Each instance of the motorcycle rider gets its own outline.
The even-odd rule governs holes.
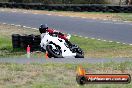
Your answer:
[[[68,40],[64,34],[56,30],[52,29],[49,28],[47,24],[41,24],[39,28],[39,32],[41,33],[42,36],[40,37],[44,36],[42,34],[48,32],[50,35],[57,34],[59,38],[64,39],[66,43],[70,46],[72,46],[71,42]]]

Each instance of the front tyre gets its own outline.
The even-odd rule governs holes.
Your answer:
[[[51,45],[50,44],[46,46],[46,49],[49,55],[55,58],[63,58],[62,55],[61,48],[60,50],[59,46],[53,44],[53,45]],[[53,46],[54,45],[56,48],[55,50],[53,47]]]
[[[82,49],[78,46],[77,45],[73,45],[72,50],[73,53],[77,53],[76,54],[75,58],[84,58],[84,53]]]

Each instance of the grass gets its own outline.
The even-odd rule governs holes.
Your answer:
[[[12,46],[12,40],[9,38],[4,36],[0,36],[0,57],[4,57],[17,56],[25,54],[24,50],[22,49],[13,49]]]
[[[95,39],[94,40],[92,39],[86,39],[81,37],[73,36],[71,37],[71,41],[75,43],[76,44],[77,44],[84,50],[85,54],[86,57],[90,57],[103,58],[101,57],[105,58],[103,57],[109,58],[124,57],[132,57],[132,46],[128,45],[118,44],[115,42],[111,42],[111,43],[109,42],[99,41]]]
[[[18,56],[24,54],[24,51],[21,49],[15,49],[13,50],[12,46],[12,42],[10,38],[2,36],[0,36],[0,57],[4,57],[15,56],[13,55]]]
[[[103,58],[115,58],[122,57],[131,58],[132,56],[132,46],[128,45],[118,44],[115,42],[111,42],[111,43],[109,42],[99,41],[95,39],[94,40],[92,39],[86,39],[82,37],[72,36],[70,41],[73,43],[77,44],[79,46],[83,49],[85,53],[85,57]],[[0,25],[0,34],[1,32],[0,39],[0,57],[23,57],[21,56],[25,57],[26,52],[25,48],[24,50],[20,49],[17,49],[13,50],[12,46],[11,35],[14,33],[24,34],[22,33],[31,34],[39,34],[39,32],[35,30],[29,29],[25,29],[22,27],[18,27],[7,25]],[[44,56],[44,54],[42,53],[34,53],[30,55],[34,58],[43,58]]]
[[[132,13],[118,13],[117,16],[118,17],[125,21],[132,21]]]
[[[1,62],[0,69],[1,70],[0,77],[0,87],[3,88],[131,88],[132,84],[132,83],[128,84],[92,84],[81,86],[79,86],[76,82],[76,69],[78,65],[79,64],[55,64],[51,63],[43,64],[7,64],[9,63],[2,64]],[[103,74],[119,74],[123,73],[124,74],[128,74],[132,75],[132,63],[130,62],[126,62],[120,63],[108,62],[110,63],[106,63],[90,64],[91,63],[86,64],[82,64],[83,68],[87,69],[87,73],[91,73],[96,74],[98,73]],[[122,68],[123,67],[119,67],[123,65],[126,65]],[[122,70],[123,68],[123,72]]]

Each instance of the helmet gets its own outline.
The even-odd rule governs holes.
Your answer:
[[[48,25],[46,24],[41,24],[39,28],[39,30],[41,34],[46,32],[47,28],[48,30]]]

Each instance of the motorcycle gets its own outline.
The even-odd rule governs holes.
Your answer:
[[[50,58],[55,57],[53,58],[58,58],[71,57],[80,58],[84,58],[84,53],[82,49],[78,46],[74,44],[71,45],[73,46],[69,46],[65,41],[65,40],[58,37],[58,34],[52,34],[52,35],[47,32],[46,33],[42,33],[41,36],[41,41],[40,46],[45,50],[48,52],[48,57]],[[67,35],[66,38],[69,39],[70,39],[71,35]]]

